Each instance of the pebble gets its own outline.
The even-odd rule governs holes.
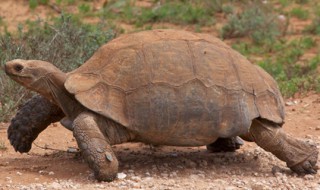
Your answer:
[[[307,175],[306,176],[305,174],[304,179],[309,180],[313,180],[314,178],[314,176],[309,174]]]
[[[121,172],[122,173],[117,173],[117,178],[120,179],[125,179],[127,175],[126,174]]]
[[[52,175],[56,174],[52,171],[51,171],[47,174]]]
[[[299,103],[297,100],[293,100],[295,101],[288,101],[284,104],[287,106],[291,106],[295,105]]]
[[[138,176],[132,176],[131,179],[136,182],[142,181],[140,180],[142,179]]]
[[[308,139],[312,139],[312,135],[306,135],[305,138]]]
[[[199,179],[199,176],[194,174],[192,174],[188,177],[190,177],[190,179],[195,180]]]
[[[160,175],[165,178],[166,178],[170,175],[166,173],[165,173],[161,173]]]
[[[54,189],[61,189],[64,187],[60,186],[62,185],[56,182],[51,183],[48,187]]]
[[[185,159],[184,161],[186,165],[187,166],[193,168],[194,168],[198,165],[196,163],[188,159]]]
[[[263,183],[258,182],[251,185],[252,190],[272,190],[272,188],[268,187],[268,186],[263,184]]]
[[[22,175],[22,173],[18,171],[15,173],[20,176]]]
[[[279,173],[281,174],[282,170],[281,168],[277,166],[273,166],[272,168],[272,172],[275,176],[278,172]],[[278,173],[278,175],[279,175],[279,174]]]

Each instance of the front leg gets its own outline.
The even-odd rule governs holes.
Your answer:
[[[36,95],[29,100],[20,108],[15,116],[11,121],[11,123],[7,130],[8,138],[11,144],[15,150],[21,153],[29,151],[32,147],[32,143],[43,130],[47,128],[50,124],[58,121],[64,117],[64,114],[60,108],[56,105],[52,103],[42,96]]]
[[[243,140],[239,137],[232,137],[228,138],[219,138],[214,142],[206,146],[208,151],[213,153],[218,152],[234,152],[238,149],[244,144]]]
[[[82,113],[74,120],[73,125],[74,130],[73,133],[79,147],[83,155],[89,166],[94,172],[95,178],[100,181],[112,181],[116,177],[118,170],[118,161],[110,145],[110,141],[101,132],[99,127],[107,128],[109,126],[100,126],[103,122],[102,121],[104,118],[93,113],[87,112]]]

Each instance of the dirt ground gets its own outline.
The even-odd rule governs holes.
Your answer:
[[[204,147],[153,147],[139,143],[129,143],[113,146],[120,163],[119,178],[110,183],[100,183],[95,180],[91,171],[79,155],[67,152],[68,147],[77,147],[71,132],[56,124],[49,126],[35,141],[31,150],[28,154],[20,154],[15,152],[9,143],[6,130],[9,124],[2,122],[0,132],[0,140],[7,149],[0,151],[0,189],[120,189],[225,189],[229,190],[238,189],[251,189],[255,190],[270,189],[320,189],[320,172],[315,175],[298,176],[290,171],[285,165],[271,154],[264,151],[255,144],[246,142],[242,148],[234,153],[208,153]],[[320,94],[309,93],[306,97],[286,100],[286,106],[287,118],[283,129],[294,136],[314,141],[320,147]]]

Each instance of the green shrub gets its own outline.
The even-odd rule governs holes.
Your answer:
[[[79,66],[83,63],[103,44],[112,39],[113,35],[112,31],[101,24],[97,26],[83,24],[69,16],[62,16],[52,24],[40,22],[29,22],[26,33],[21,26],[18,34],[14,35],[8,33],[0,36],[0,59],[1,67],[7,61],[18,58],[25,59],[37,59],[47,61],[54,64],[64,71],[69,71]],[[18,105],[31,95],[26,91],[21,86],[17,85],[11,80],[0,70],[0,114],[0,121],[7,120]]]
[[[8,149],[7,148],[4,141],[1,139],[0,142],[0,151],[4,151]]]
[[[32,8],[32,10],[36,8],[38,5],[38,0],[29,0],[29,6],[31,10]]]
[[[49,2],[49,0],[29,0],[29,8],[33,10],[40,4],[43,5],[47,5]]]
[[[276,18],[276,15],[273,14],[271,8],[263,4],[259,1],[253,1],[250,5],[246,6],[242,12],[238,14],[233,14],[228,17],[228,22],[222,27],[221,34],[222,38],[230,38],[243,37],[247,36],[251,38],[255,44],[259,44],[268,43],[274,41],[275,39],[280,33]]]
[[[309,11],[307,10],[302,9],[298,7],[294,8],[293,8],[290,13],[291,15],[298,18],[302,20],[307,20],[309,17]]]
[[[118,1],[111,1],[104,9],[103,14],[104,18],[111,19],[120,19],[123,21],[134,24],[139,27],[143,26],[144,24],[158,22],[168,22],[178,24],[190,24],[209,25],[214,23],[214,13],[200,1],[166,1],[160,5],[155,3],[153,7],[134,7],[132,1],[126,1],[120,0]]]
[[[198,5],[195,5],[189,2],[185,3],[171,2],[173,3],[167,3],[162,5],[156,9],[146,9],[142,11],[142,13],[137,20],[141,20],[143,22],[155,22],[162,21],[175,23],[180,24],[202,24],[202,25],[211,23],[212,25],[213,21],[213,15],[208,14],[208,12],[202,7]]]
[[[308,33],[320,35],[320,6],[316,6],[315,8],[314,15],[315,15],[312,21],[311,25],[306,28],[305,32],[309,32]]]
[[[301,92],[309,90],[314,90],[318,89],[319,85],[319,80],[317,80],[317,74],[316,70],[320,62],[320,56],[316,56],[307,63],[299,63],[299,59],[304,53],[304,51],[313,47],[317,44],[314,39],[310,37],[304,37],[291,41],[291,42],[280,45],[280,50],[273,53],[272,57],[268,57],[259,62],[259,65],[263,68],[274,77],[277,81],[279,85],[280,89],[284,96],[288,97],[293,95],[297,92]]]
[[[291,0],[279,0],[279,4],[280,3],[282,7],[284,7],[288,6],[291,2]]]
[[[295,0],[296,3],[301,4],[305,4],[309,2],[309,0]]]
[[[78,7],[79,12],[82,13],[87,13],[91,10],[91,6],[87,4],[80,4]]]

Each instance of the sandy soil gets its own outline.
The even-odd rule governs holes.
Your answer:
[[[0,189],[98,189],[102,188],[115,189],[233,189],[320,189],[320,174],[301,176],[296,175],[286,168],[285,164],[253,143],[247,143],[239,150],[234,153],[208,153],[204,147],[168,147],[164,146],[154,147],[139,143],[129,143],[113,146],[120,162],[119,177],[122,178],[110,183],[100,183],[95,180],[91,171],[79,155],[67,152],[68,147],[77,147],[71,133],[58,124],[53,124],[36,139],[31,150],[28,154],[15,153],[7,138],[6,130],[9,123],[2,123],[0,131],[0,138],[7,150],[0,150]],[[287,132],[297,137],[316,142],[319,148],[320,142],[320,95],[312,93],[308,97],[286,100],[287,119],[284,128]]]

